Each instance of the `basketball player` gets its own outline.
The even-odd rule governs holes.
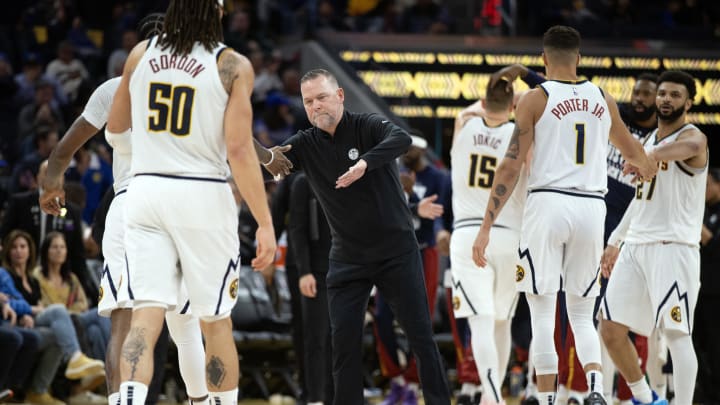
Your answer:
[[[247,59],[222,45],[222,4],[215,0],[173,0],[168,7],[161,35],[136,46],[128,57],[119,87],[115,95],[106,131],[112,136],[128,136],[129,128],[133,128],[131,172],[134,176],[127,192],[125,247],[127,251],[129,292],[134,304],[130,330],[123,346],[121,366],[121,404],[144,403],[153,366],[152,352],[164,313],[177,305],[181,278],[187,286],[192,313],[200,318],[206,342],[207,380],[209,389],[216,392],[214,402],[232,404],[237,402],[238,362],[229,316],[237,294],[238,240],[234,201],[226,180],[228,160],[235,181],[259,225],[257,255],[252,264],[256,268],[264,268],[273,261],[275,250],[275,239],[257,159],[252,146],[250,97],[253,79],[252,69]],[[181,275],[176,269],[178,259],[183,270]]]
[[[637,169],[641,176],[649,178],[658,170],[645,154],[640,143],[634,139],[622,122],[614,99],[589,81],[578,81],[576,70],[579,63],[580,35],[574,28],[554,25],[545,34],[543,40],[543,59],[549,81],[523,95],[519,100],[516,111],[516,126],[505,157],[496,172],[491,194],[480,230],[473,246],[473,260],[483,268],[488,262],[485,254],[492,227],[516,185],[525,158],[532,144],[534,149],[528,184],[529,195],[524,211],[519,252],[521,264],[517,266],[516,278],[518,290],[525,291],[531,313],[534,365],[536,369],[540,403],[553,403],[558,362],[553,340],[557,293],[560,288],[566,292],[569,318],[576,337],[578,355],[587,375],[591,391],[587,402],[592,405],[604,404],[599,339],[594,327],[592,317],[595,298],[600,292],[596,278],[602,250],[605,209],[603,197],[607,187],[606,145],[609,139]]]
[[[651,391],[637,363],[637,353],[627,337],[628,330],[647,336],[657,327],[662,331],[672,356],[675,403],[691,405],[697,371],[697,361],[691,338],[693,319],[700,283],[699,247],[704,211],[704,200],[708,163],[707,138],[697,127],[686,123],[686,113],[691,108],[696,89],[693,77],[681,71],[667,71],[659,76],[656,101],[658,128],[650,134],[644,146],[652,161],[658,162],[659,170],[656,177],[649,181],[638,183],[635,196],[622,222],[611,236],[603,258],[603,271],[609,276],[612,271],[602,308],[601,334],[613,361],[628,382],[635,400],[641,404],[667,404]],[[624,241],[623,249],[619,251],[619,244]]]
[[[453,197],[454,228],[450,244],[454,313],[455,318],[467,318],[471,333],[471,346],[484,391],[481,404],[486,405],[505,404],[500,394],[511,350],[511,321],[516,304],[517,294],[514,288],[514,273],[517,256],[517,249],[527,181],[525,173],[520,174],[519,183],[512,194],[506,208],[495,223],[491,231],[492,244],[488,246],[488,265],[483,269],[477,267],[469,254],[474,239],[483,220],[477,214],[479,205],[485,204],[488,199],[498,161],[505,155],[515,126],[508,120],[513,107],[513,91],[506,92],[506,81],[497,81],[493,87],[487,86],[485,99],[480,102],[484,111],[480,116],[461,113],[456,122],[456,131],[450,153]]]

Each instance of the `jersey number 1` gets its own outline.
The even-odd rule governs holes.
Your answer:
[[[477,154],[471,154],[470,156],[471,160],[470,165],[469,180],[468,185],[472,187],[491,188],[493,183],[497,162],[497,158],[490,156],[481,156]]]
[[[584,154],[585,132],[585,123],[575,123],[576,137],[576,164],[584,164]]]
[[[150,83],[149,96],[149,107],[151,114],[148,118],[148,127],[150,131],[157,132],[169,132],[177,136],[187,136],[190,132],[192,110],[194,102],[195,89],[185,86],[171,86],[170,84],[154,82]]]

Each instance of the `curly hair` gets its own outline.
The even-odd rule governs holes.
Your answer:
[[[217,0],[172,0],[165,14],[159,41],[163,51],[169,48],[173,54],[186,55],[191,52],[196,42],[200,44],[209,52],[223,40],[223,30],[220,16],[221,6]]]

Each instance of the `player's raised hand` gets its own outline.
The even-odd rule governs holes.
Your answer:
[[[251,261],[251,265],[255,271],[261,271],[275,261],[276,242],[273,226],[259,226],[256,232],[256,240],[257,244],[256,251],[256,257]]]
[[[514,64],[505,67],[492,74],[489,82],[488,87],[492,87],[500,80],[504,80],[507,82],[506,87],[506,91],[509,92],[512,88],[512,84],[518,77],[523,76],[527,74],[528,68],[520,64]]]
[[[363,176],[367,168],[367,164],[364,159],[360,159],[357,163],[348,169],[348,171],[339,177],[336,182],[336,189],[348,187]]]
[[[602,274],[605,278],[609,278],[613,269],[619,254],[619,248],[612,245],[608,245],[604,251],[601,258],[601,266]]]
[[[473,244],[472,252],[473,260],[476,265],[480,267],[485,267],[487,263],[487,259],[485,253],[487,247],[489,243],[489,231],[481,227],[475,240]]]
[[[283,154],[292,148],[292,145],[286,145],[284,146],[275,146],[270,149],[272,156],[271,161],[263,165],[265,168],[276,180],[280,180],[285,176],[289,175],[293,166],[292,162]]]

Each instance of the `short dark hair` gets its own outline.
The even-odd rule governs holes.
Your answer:
[[[508,86],[508,81],[502,78],[498,80],[491,87],[489,81],[486,90],[485,104],[487,109],[491,111],[500,111],[507,110],[512,105],[514,93],[512,86]]]
[[[658,87],[664,82],[668,82],[680,84],[685,86],[688,92],[690,101],[693,101],[695,97],[696,93],[696,87],[694,78],[689,74],[683,71],[675,70],[669,70],[662,73],[657,80]]]
[[[649,81],[655,83],[657,83],[658,79],[658,75],[648,72],[643,72],[636,77],[636,81],[640,81],[642,80]]]
[[[557,25],[550,28],[544,33],[543,40],[543,48],[551,50],[564,51],[578,51],[580,48],[581,37],[579,32],[574,28],[567,26]]]
[[[328,80],[338,86],[338,81],[334,75],[328,71],[324,69],[312,69],[304,74],[300,80],[301,84],[314,79],[321,76],[327,78]]]

